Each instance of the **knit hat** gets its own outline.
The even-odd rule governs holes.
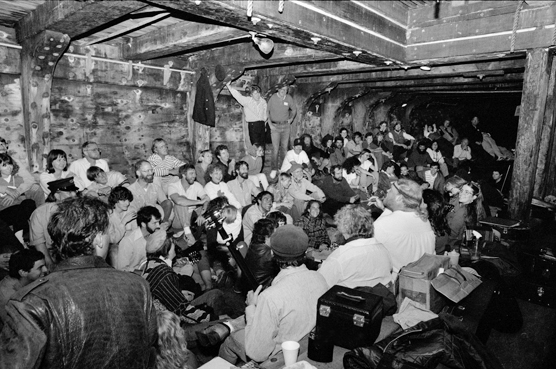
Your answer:
[[[299,169],[303,169],[303,166],[299,164],[294,162],[291,166],[289,170],[289,173],[292,174],[295,170]]]
[[[274,254],[278,259],[286,261],[298,259],[300,257],[304,255],[308,247],[309,238],[302,228],[292,225],[284,225],[284,226],[277,228],[270,239],[270,246]]]

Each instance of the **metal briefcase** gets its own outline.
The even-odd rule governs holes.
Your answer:
[[[350,349],[374,344],[380,332],[382,317],[382,297],[373,294],[335,285],[319,298],[317,308],[317,330],[321,336],[330,337],[335,345]]]

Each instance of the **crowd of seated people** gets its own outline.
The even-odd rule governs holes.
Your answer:
[[[391,127],[384,121],[374,131],[350,133],[346,128],[325,136],[319,145],[307,133],[293,140],[293,145],[277,168],[264,168],[264,144],[253,142],[254,152],[233,158],[225,144],[200,152],[197,163],[188,163],[170,155],[165,139],[154,139],[150,158],[138,160],[132,167],[133,179],[110,169],[94,141],[82,145],[83,158],[69,164],[65,151],[54,149],[48,154],[46,171],[35,180],[7,154],[7,145],[1,141],[4,152],[0,152],[0,231],[13,245],[0,246],[0,278],[9,273],[10,282],[0,283],[0,304],[7,305],[3,285],[13,294],[46,272],[55,273],[68,255],[67,240],[52,238],[51,228],[71,203],[78,207],[81,200],[106,212],[106,227],[98,231],[105,235],[106,248],[100,253],[109,265],[118,271],[143,277],[158,315],[159,347],[167,346],[170,351],[158,350],[159,364],[170,361],[195,366],[189,351],[197,345],[221,344],[220,356],[233,363],[250,359],[261,362],[278,352],[282,340],[300,340],[314,327],[317,299],[329,288],[336,284],[352,287],[382,285],[393,290],[400,269],[427,253],[442,254],[461,243],[465,229],[476,225],[493,206],[504,206],[504,187],[501,173],[497,170],[490,181],[471,182],[465,163],[475,158],[468,139],[460,134],[446,120],[442,125],[425,127],[421,136],[406,133],[398,121]],[[221,288],[247,297],[245,310],[225,321],[216,321],[227,309]],[[311,261],[313,254],[323,250],[332,252],[317,271],[319,264]],[[244,258],[259,287],[251,285],[237,257]],[[38,254],[28,255],[28,264],[18,260],[24,249],[37,250]],[[490,200],[481,187],[501,196],[502,200]],[[10,307],[0,319],[10,323]],[[505,150],[501,156],[493,148],[496,158],[507,158]]]

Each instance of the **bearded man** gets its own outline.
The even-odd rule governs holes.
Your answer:
[[[146,160],[140,160],[135,163],[134,167],[137,180],[127,188],[133,193],[133,200],[129,208],[136,211],[145,206],[153,206],[158,208],[157,204],[161,206],[159,209],[163,215],[164,222],[168,221],[172,212],[173,204],[166,196],[162,188],[158,185],[154,183],[154,170],[151,164]]]
[[[127,234],[119,243],[115,258],[115,268],[120,270],[133,272],[138,269],[146,260],[146,252],[147,238],[157,230],[168,226],[160,223],[161,217],[160,212],[155,207],[149,206],[144,206],[137,213],[137,222],[138,228]]]
[[[228,187],[231,192],[239,202],[242,208],[248,205],[252,204],[254,198],[261,192],[249,178],[249,165],[244,161],[240,161],[236,163],[236,171],[238,175],[235,179],[230,181],[227,183]]]

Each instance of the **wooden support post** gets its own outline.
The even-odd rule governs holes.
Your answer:
[[[556,143],[554,137],[554,128],[556,116],[555,111],[556,98],[555,94],[556,90],[556,63],[554,63],[554,49],[549,54],[547,69],[550,69],[550,77],[547,94],[546,105],[542,127],[541,142],[540,142],[538,163],[534,189],[534,197],[543,198],[548,195],[552,195],[556,193],[554,188],[556,177],[554,161],[556,153]]]
[[[548,63],[549,59],[548,50],[544,49],[535,49],[528,52],[525,73],[516,146],[516,159],[514,164],[510,197],[509,211],[512,218],[528,221],[530,216],[531,201],[533,196],[542,130],[548,91],[550,67]]]
[[[22,101],[24,117],[25,137],[25,143],[31,172],[37,172],[44,169],[43,163],[50,149],[50,106],[51,86],[55,68],[57,63],[69,44],[70,40],[69,36],[61,33],[50,31],[44,31],[22,41],[21,60],[21,79]]]

